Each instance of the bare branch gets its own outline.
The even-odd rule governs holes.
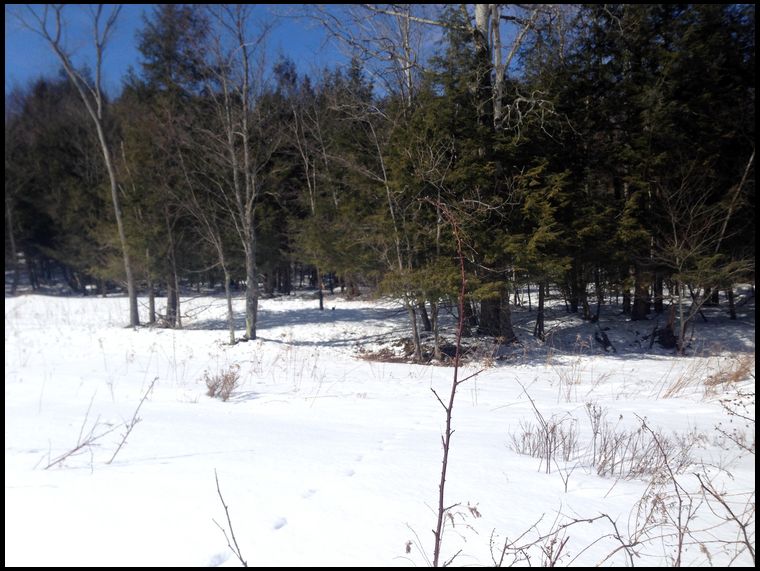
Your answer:
[[[215,468],[215,478],[217,491],[221,502],[225,511],[226,517],[229,527],[232,545],[226,531],[219,523],[212,519],[217,526],[223,532],[224,536],[227,541],[227,545],[239,560],[244,567],[249,567],[246,561],[243,557],[236,539],[230,516],[228,507],[223,498],[218,479],[217,473]]]
[[[128,437],[135,426],[141,419],[137,416],[141,407],[149,395],[158,379],[156,376],[151,383],[143,396],[134,412],[133,416],[129,423],[125,424],[126,430],[119,444],[110,459],[105,463],[110,465],[125,443]]]

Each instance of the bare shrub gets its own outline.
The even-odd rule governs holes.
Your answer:
[[[217,397],[224,401],[228,400],[233,390],[237,387],[240,378],[239,371],[239,365],[233,363],[226,371],[222,371],[214,375],[210,375],[208,371],[204,371],[204,380],[207,387],[207,395],[211,397]]]
[[[669,437],[644,425],[632,430],[619,429],[607,422],[599,424],[599,432],[594,444],[594,466],[598,475],[627,479],[644,478],[659,475],[668,465],[675,474],[680,473],[694,463],[691,453],[692,449],[700,440],[700,436],[694,432],[683,435],[675,434]]]
[[[233,390],[236,388],[239,381],[239,365],[232,365],[228,371],[222,374],[221,387],[219,391],[219,395],[222,400],[227,401]]]
[[[558,458],[564,461],[570,461],[577,451],[578,445],[578,436],[574,423],[569,422],[569,418],[558,419],[553,416],[543,424],[520,421],[520,433],[510,435],[512,449],[517,453],[538,458],[546,462],[546,472],[549,473],[551,464]]]
[[[693,463],[690,451],[701,438],[696,432],[668,437],[659,431],[655,432],[643,424],[634,430],[621,429],[607,421],[607,412],[602,405],[592,402],[587,402],[585,408],[592,432],[591,451],[591,464],[600,476],[620,477],[625,479],[640,478],[659,474],[665,466],[666,459],[677,474]]]
[[[629,567],[634,565],[640,554],[643,532],[647,530],[639,526],[639,522],[627,533],[619,528],[615,520],[606,513],[587,518],[568,517],[557,513],[548,530],[542,531],[540,524],[545,519],[545,514],[521,534],[514,538],[505,537],[503,541],[497,536],[495,530],[491,534],[489,545],[494,567],[538,566],[543,567],[571,566],[591,547],[601,541],[611,541],[615,547],[595,566],[600,566],[620,552],[624,553]],[[606,531],[588,545],[580,549],[576,546],[572,553],[566,547],[570,539],[569,532],[576,527],[588,527],[589,525],[602,526]]]
[[[583,366],[581,357],[574,358],[568,365],[552,366],[558,377],[559,382],[557,403],[562,396],[567,403],[571,401],[573,393],[581,383],[583,372]]]
[[[653,431],[643,424],[635,429],[623,429],[605,420],[608,412],[598,403],[588,402],[585,407],[592,433],[590,448],[590,464],[600,476],[628,479],[645,478],[660,475],[666,466],[666,460],[674,473],[680,473],[694,463],[691,453],[694,446],[704,437],[692,432],[682,435],[676,434],[669,436]],[[518,453],[541,459],[546,473],[550,473],[552,464],[557,465],[559,461],[567,462],[576,457],[579,446],[579,437],[575,419],[568,416],[546,418],[537,408],[529,395],[536,422],[520,421],[519,431],[510,435],[510,448]]]
[[[304,380],[313,382],[320,381],[320,353],[319,348],[303,348],[293,343],[289,338],[290,343],[285,344],[268,366],[273,382],[285,382],[292,385],[293,392],[300,393]]]
[[[715,428],[717,432],[743,450],[755,455],[755,420],[754,416],[755,402],[755,391],[738,389],[732,397],[721,399],[720,403],[729,418],[728,426],[721,421]]]
[[[603,421],[606,416],[606,410],[599,404],[592,402],[587,402],[585,406],[586,412],[590,422],[592,433],[592,465],[596,466],[598,458],[598,441],[602,426]]]
[[[702,464],[703,473],[683,474],[681,450],[670,446],[662,434],[651,429],[645,419],[639,418],[641,429],[651,437],[659,452],[659,471],[651,477],[646,492],[635,506],[635,526],[639,542],[654,547],[660,545],[666,549],[662,553],[671,559],[671,565],[678,567],[686,565],[684,559],[688,554],[691,559],[690,566],[699,564],[694,560],[694,552],[689,553],[689,546],[696,546],[705,558],[702,564],[713,566],[713,554],[718,553],[732,557],[726,566],[732,566],[748,555],[755,562],[754,544],[755,512],[754,489],[736,493],[729,493],[723,488],[718,486],[708,474],[716,467]],[[695,476],[699,484],[699,490],[686,485]],[[693,435],[688,435],[689,442],[694,442]],[[718,467],[731,479],[731,474]],[[714,518],[708,515],[708,510]]]
[[[554,415],[547,420],[537,408],[532,398],[526,392],[533,408],[536,423],[520,421],[520,433],[510,435],[512,442],[511,448],[518,453],[540,458],[543,462],[538,466],[545,465],[545,473],[550,473],[552,463],[556,463],[559,458],[566,462],[576,455],[578,447],[578,435],[575,420],[568,416],[560,418]]]
[[[729,494],[724,490],[720,489],[705,475],[696,474],[706,502],[711,512],[720,518],[724,525],[732,525],[737,528],[736,539],[717,540],[726,552],[733,552],[731,563],[735,562],[744,552],[748,552],[755,565],[755,490],[742,494]]]
[[[213,377],[209,375],[208,371],[204,371],[204,380],[207,387],[207,395],[213,398],[217,395],[221,382],[221,378],[217,375]]]
[[[730,556],[729,566],[755,562],[755,512],[754,489],[730,494],[708,476],[709,468],[702,464],[703,473],[695,473],[691,449],[706,437],[694,431],[668,436],[649,426],[647,419],[636,416],[640,425],[635,429],[625,429],[606,421],[607,411],[598,403],[590,402],[585,405],[593,437],[590,454],[593,465],[600,475],[624,479],[641,478],[647,481],[646,490],[629,514],[628,529],[618,528],[617,521],[605,513],[587,518],[559,513],[548,531],[540,531],[539,526],[544,516],[519,536],[497,541],[494,531],[489,542],[494,566],[511,566],[519,564],[554,566],[559,564],[571,566],[587,550],[603,541],[612,541],[610,550],[596,565],[601,566],[623,553],[631,567],[642,556],[665,556],[673,566],[695,565],[695,546],[704,558],[704,563],[713,565],[713,556],[718,553]],[[533,423],[522,423],[522,435],[512,437],[515,450],[537,456],[543,453],[539,427],[551,424],[537,415],[538,427]],[[721,403],[745,422],[754,423],[754,394],[740,393],[741,398],[727,400]],[[581,524],[603,525],[597,538],[586,546],[569,545],[569,530]],[[695,476],[700,485],[696,490],[690,484]]]

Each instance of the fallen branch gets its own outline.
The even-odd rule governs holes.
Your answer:
[[[97,440],[115,430],[116,426],[110,428],[104,432],[99,434],[95,434],[95,430],[99,424],[99,416],[96,420],[87,434],[83,436],[84,431],[95,394],[90,402],[82,424],[76,445],[71,449],[53,460],[44,468],[46,470],[56,465],[61,463],[68,458],[82,451],[83,449],[88,448]]]
[[[146,391],[134,412],[132,419],[128,424],[125,424],[126,430],[119,444],[110,459],[105,464],[111,464],[125,443],[127,438],[137,423],[141,420],[137,415],[142,405],[158,380],[156,376]]]

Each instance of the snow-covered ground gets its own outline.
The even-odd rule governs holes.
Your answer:
[[[215,482],[216,473],[242,556],[251,565],[426,566],[432,558],[445,414],[431,388],[447,401],[453,368],[373,361],[361,357],[409,334],[398,303],[328,297],[324,313],[307,296],[261,300],[258,340],[228,347],[223,297],[183,298],[184,330],[126,327],[127,299],[23,295],[5,298],[5,564],[44,566],[177,566],[241,565],[224,538],[231,531]],[[689,358],[678,358],[643,339],[655,324],[628,323],[609,308],[601,320],[618,352],[606,352],[593,340],[594,328],[556,306],[550,314],[547,345],[529,337],[535,312],[514,310],[521,344],[491,358],[487,348],[465,365],[459,377],[485,370],[459,387],[453,412],[453,433],[445,500],[451,508],[443,538],[442,563],[454,556],[456,565],[492,565],[503,557],[502,564],[539,565],[555,557],[558,565],[619,565],[668,566],[681,554],[681,565],[751,565],[754,561],[754,301],[739,306],[739,320],[728,321],[724,308],[707,310],[707,322],[698,320]],[[559,442],[548,474],[544,458],[518,453],[540,448],[535,408],[567,443]],[[207,396],[203,373],[213,376],[239,366],[240,383],[227,402]],[[599,468],[604,445],[622,461],[614,476]],[[155,378],[156,382],[138,413],[140,419],[111,463],[125,429]],[[602,428],[594,439],[591,410],[600,411]],[[91,434],[97,438],[89,445],[57,462]],[[753,395],[738,402],[720,404],[740,393]],[[243,316],[243,300],[237,299],[236,315]]]

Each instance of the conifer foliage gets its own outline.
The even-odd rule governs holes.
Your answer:
[[[92,129],[77,88],[99,85],[99,70],[67,68],[60,77],[41,79],[6,96],[6,268],[15,270],[14,291],[22,261],[35,289],[58,273],[79,294],[126,286],[123,259],[129,259],[136,288],[150,299],[149,321],[181,328],[180,292],[192,285],[223,288],[228,298],[230,343],[236,342],[231,299],[238,287],[246,290],[246,339],[256,338],[258,295],[289,294],[298,285],[316,288],[321,310],[324,291],[337,288],[352,296],[367,288],[400,297],[408,314],[414,360],[444,359],[437,329],[442,306],[456,310],[458,268],[455,243],[444,230],[443,210],[454,213],[460,225],[468,287],[462,308],[467,314],[464,334],[477,331],[508,343],[516,340],[511,318],[512,294],[529,287],[538,293],[534,336],[544,339],[544,301],[549,292],[562,292],[568,310],[597,323],[606,297],[622,294],[624,310],[636,321],[661,313],[667,326],[660,339],[683,351],[688,323],[721,290],[732,300],[734,284],[754,278],[754,141],[755,39],[754,5],[634,5],[425,7],[360,5],[344,11],[317,10],[328,32],[354,51],[350,62],[308,72],[287,58],[264,58],[272,23],[248,6],[161,5],[147,14],[136,38],[141,60],[112,99],[98,98],[98,132]],[[422,346],[421,330],[430,330],[435,341],[431,354]],[[166,294],[167,308],[155,308],[154,296]],[[20,15],[31,28],[42,19]],[[121,204],[109,208],[109,188]]]

